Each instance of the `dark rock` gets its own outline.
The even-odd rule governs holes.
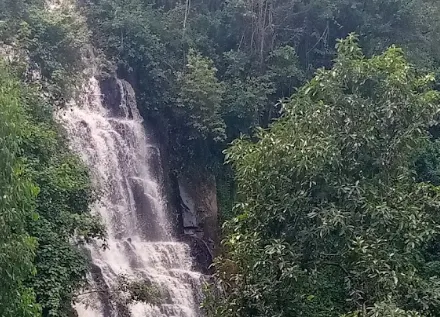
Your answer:
[[[180,238],[190,246],[191,251],[191,255],[194,260],[194,270],[202,273],[206,275],[214,273],[213,272],[211,265],[213,262],[213,258],[212,247],[206,242],[202,239],[194,235],[183,234]]]
[[[110,76],[111,77],[100,78],[99,80],[102,96],[102,100],[104,107],[110,111],[110,114],[114,117],[120,117],[124,115],[120,106],[122,96],[121,94],[121,90],[120,86],[116,77]]]
[[[180,211],[182,215],[183,230],[185,234],[193,235],[198,237],[209,243],[213,243],[216,247],[218,244],[218,211],[216,191],[216,185],[215,178],[206,172],[201,172],[197,175],[181,175],[178,179],[178,183],[180,199]]]

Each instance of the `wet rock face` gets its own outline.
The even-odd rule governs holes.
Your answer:
[[[89,280],[92,291],[78,295],[78,302],[74,304],[79,317],[92,316],[106,317],[115,316],[121,317],[148,316],[165,317],[169,316],[184,317],[201,317],[200,307],[202,275],[191,270],[194,266],[188,244],[176,239],[175,229],[168,217],[167,198],[162,183],[163,175],[161,151],[145,128],[145,123],[138,109],[133,88],[127,81],[117,78],[107,78],[100,81],[93,76],[84,87],[84,92],[80,102],[74,103],[67,109],[63,109],[59,116],[66,131],[73,149],[79,153],[84,162],[89,168],[93,184],[99,191],[99,201],[91,207],[92,212],[100,216],[107,232],[106,249],[96,242],[88,243],[84,246],[92,261]],[[142,301],[130,296],[121,284],[121,277],[129,281],[149,281],[158,291],[158,298],[154,303]]]
[[[102,94],[102,101],[106,108],[112,111],[113,116],[117,116],[116,115],[120,108],[119,106],[121,101],[121,93],[116,78],[112,76],[113,77],[99,78],[99,82]]]
[[[127,114],[123,112],[127,110],[130,112],[130,107],[124,109],[120,104],[132,105],[136,105],[136,100],[134,91],[130,84],[124,80],[119,79],[113,76],[109,77],[105,77],[99,78],[99,83],[102,94],[102,102],[106,109],[110,111],[110,116],[116,118],[123,117]],[[133,119],[133,114],[129,113],[128,119]],[[121,91],[121,85],[125,88]]]
[[[210,273],[209,267],[212,262],[216,247],[219,243],[218,238],[218,212],[216,192],[216,185],[214,177],[206,173],[200,173],[199,175],[181,176],[177,179],[179,193],[181,218],[183,235],[181,239],[185,241],[191,246],[191,253],[197,264],[197,269],[206,274]]]
[[[173,174],[168,165],[169,145],[166,128],[155,122],[148,120],[143,123],[155,147],[149,150],[150,157],[148,163],[153,176],[162,184],[162,190],[166,198],[167,209],[169,217],[180,236],[180,240],[188,243],[191,248],[191,254],[196,263],[196,270],[208,275],[218,241],[218,213],[215,178],[206,171],[193,175],[189,173],[178,175]],[[124,109],[119,105],[124,104],[130,105],[136,103],[135,96],[132,86],[122,79],[125,90],[120,89],[121,81],[114,77],[104,77],[99,80],[102,96],[102,101],[112,118],[124,115]],[[136,186],[136,180],[131,180],[131,186],[134,190],[134,200],[143,212],[138,211],[139,225],[144,227],[142,231],[150,233],[145,237],[153,241],[156,234],[150,223],[154,223],[154,217],[149,213],[144,211],[152,209],[148,202],[143,199],[142,187]],[[121,129],[120,133],[125,135],[125,131]]]
[[[194,235],[184,234],[181,236],[181,240],[185,242],[189,245],[191,251],[190,254],[194,261],[194,270],[202,273],[206,275],[210,275],[214,273],[211,265],[213,262],[213,251],[212,253],[213,246],[209,246],[204,240]]]

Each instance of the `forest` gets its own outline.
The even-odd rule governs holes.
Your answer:
[[[205,317],[391,317],[440,316],[440,79],[440,2],[431,0],[62,0],[0,0],[0,317],[78,317],[72,306],[79,292],[87,287],[91,263],[82,246],[94,240],[107,238],[106,229],[101,219],[90,210],[101,194],[93,186],[91,173],[79,155],[70,148],[66,133],[53,114],[77,97],[91,54],[97,62],[101,80],[116,74],[132,83],[139,111],[145,121],[160,127],[171,153],[167,159],[172,173],[210,173],[216,181],[221,239],[208,283],[204,287],[201,306]],[[153,290],[136,284],[125,286],[136,300],[151,300]]]

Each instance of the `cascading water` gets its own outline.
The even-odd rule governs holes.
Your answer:
[[[66,130],[73,150],[79,154],[90,169],[94,184],[101,193],[100,200],[91,209],[102,218],[108,233],[107,249],[95,243],[87,245],[93,264],[91,282],[96,290],[79,296],[80,302],[75,307],[80,317],[120,317],[124,316],[143,317],[163,317],[167,316],[186,317],[197,317],[199,313],[197,296],[200,289],[201,274],[191,271],[192,265],[188,245],[173,240],[171,226],[167,216],[159,182],[151,166],[152,159],[158,152],[157,148],[151,145],[144,130],[142,118],[138,112],[132,87],[126,81],[118,80],[120,102],[118,107],[104,108],[99,83],[93,76],[85,90],[82,102],[73,103],[65,109],[57,113],[57,117]],[[145,280],[155,286],[160,294],[158,303],[131,302],[122,310],[108,297],[122,275],[131,280]]]

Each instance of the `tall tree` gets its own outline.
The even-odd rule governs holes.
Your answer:
[[[180,86],[178,103],[186,119],[186,124],[190,126],[194,133],[199,135],[203,138],[210,136],[214,139],[224,140],[225,129],[224,124],[220,115],[220,109],[224,87],[216,77],[216,69],[210,59],[202,56],[200,53],[190,50],[188,57],[188,62],[184,72],[179,79]]]
[[[24,173],[24,166],[20,158],[20,146],[23,140],[26,123],[25,116],[21,104],[20,87],[18,81],[11,76],[2,63],[0,66],[0,195],[0,315],[6,317],[13,317],[20,316],[27,317],[38,316],[40,310],[35,301],[35,296],[32,289],[25,286],[25,281],[35,274],[35,269],[33,263],[36,240],[28,235],[26,231],[26,221],[35,221],[36,215],[34,211],[35,206],[34,199],[38,192],[38,187],[31,183]]]
[[[342,316],[437,316],[440,311],[440,295],[439,262],[433,251],[440,233],[439,192],[435,186],[416,182],[412,168],[416,151],[428,143],[427,127],[434,122],[440,103],[440,94],[432,89],[433,75],[422,76],[406,62],[401,49],[391,47],[381,55],[370,58],[364,57],[354,34],[337,44],[338,55],[331,70],[321,70],[285,104],[283,116],[268,129],[259,131],[256,143],[244,138],[235,141],[225,155],[235,169],[239,200],[236,209],[236,217],[227,223],[228,235],[225,240],[226,258],[217,261],[217,275],[225,292],[210,311],[212,316]]]

